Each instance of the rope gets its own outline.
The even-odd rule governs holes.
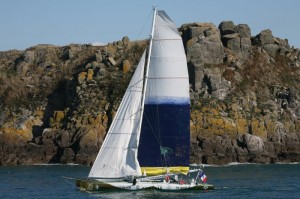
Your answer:
[[[74,183],[70,182],[70,180],[78,180],[76,178],[66,177],[67,176],[62,176],[62,177],[64,180],[66,182],[72,186],[73,187],[74,187]]]
[[[159,139],[156,135],[154,130],[153,127],[149,121],[149,120],[146,114],[144,114],[145,117],[151,129],[151,131],[155,137],[160,147],[161,145],[160,140]]]
[[[152,8],[151,11],[150,11],[146,20],[144,23],[142,28],[138,35],[137,39],[138,37],[138,41],[139,40],[143,31],[144,31],[146,25],[149,20],[151,15],[152,15]]]

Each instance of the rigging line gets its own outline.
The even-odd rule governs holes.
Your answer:
[[[161,164],[164,168],[166,166],[166,162],[165,155],[162,155],[161,158]]]
[[[132,113],[129,117],[130,118],[137,114],[141,112],[141,108],[139,107],[136,112]],[[135,120],[139,121],[141,119],[133,119],[131,120]]]
[[[162,146],[161,143],[162,139],[161,138],[161,134],[159,119],[160,121],[159,116],[159,110],[157,102],[156,105],[156,110],[154,114],[155,114],[154,118],[157,118],[157,121],[154,120],[155,123],[158,128],[157,129],[157,134],[158,138],[156,139],[161,140],[157,143],[159,143],[161,147]],[[155,96],[156,101],[158,101],[157,87],[157,83],[156,78],[149,78],[149,77],[147,78],[152,80],[154,84]],[[151,67],[153,71],[154,76],[156,73],[157,75],[156,67]],[[149,55],[152,60],[153,58],[153,56],[151,55]],[[156,133],[154,132],[153,132],[154,134]]]
[[[165,163],[166,166],[171,166],[175,165],[171,159],[171,157],[167,155],[164,155]]]
[[[128,87],[128,89],[129,89],[136,86],[136,85],[142,81],[143,81],[143,78],[139,80]],[[141,86],[137,86],[137,88],[141,88]]]
[[[157,141],[158,139],[159,147],[162,147],[162,143],[161,132],[160,124],[159,107],[157,103],[156,106],[156,112],[153,114],[157,115],[153,117],[156,117],[157,121],[156,122],[158,128],[156,129],[158,130],[157,133],[157,139],[156,137]],[[156,79],[152,79],[154,82],[155,92],[155,96],[157,102],[158,100],[157,87],[157,83]],[[163,155],[163,158],[161,160],[161,165],[164,166],[164,165],[167,166],[167,161],[166,163],[165,155]],[[156,67],[154,67],[154,74],[157,74],[156,69]],[[155,132],[154,133],[155,135]]]
[[[160,139],[158,139],[157,135],[156,135],[152,125],[151,124],[148,118],[146,112],[144,115],[147,121],[147,122],[149,125],[153,134],[157,141],[159,145],[160,146],[161,146]]]
[[[62,177],[66,183],[67,183],[73,187],[74,187],[74,184],[68,180],[76,180],[76,178],[66,177],[67,176],[62,176]]]
[[[169,157],[169,164],[170,166],[175,165],[173,161],[172,162],[171,157]]]
[[[141,31],[139,33],[137,39],[138,37],[138,41],[141,37],[141,35],[145,28],[145,27],[149,20],[152,14],[152,8],[151,11],[149,13],[147,18],[142,27]]]
[[[166,155],[162,156],[164,157],[164,161],[166,168],[168,166],[167,162]]]
[[[163,155],[161,158],[161,166],[164,167],[165,165],[165,160]]]
[[[166,155],[163,155],[162,161],[162,165],[166,167],[174,165],[173,163],[172,165],[172,160],[171,162],[170,157],[165,154]],[[164,164],[163,162],[164,160]]]
[[[115,117],[114,120],[119,121],[125,120],[126,121],[127,120],[138,121],[141,119],[136,118],[132,119],[133,115],[134,117],[135,115],[140,113],[141,112],[141,108],[140,106],[137,110],[130,115],[125,117]]]
[[[159,108],[157,103],[156,106],[156,110],[157,120],[158,132],[158,136],[160,140],[160,145],[162,140],[161,137],[161,136],[160,121],[159,123],[160,119],[159,114]],[[158,81],[154,80],[155,89],[156,101],[158,101],[157,86],[157,82]],[[157,74],[155,70],[154,73],[155,74]],[[154,71],[156,68],[157,67],[154,67]]]
[[[160,143],[162,147],[161,129],[160,126],[160,122],[159,107],[157,103],[156,107],[157,111],[156,109],[157,120],[158,132],[158,138],[160,139]]]

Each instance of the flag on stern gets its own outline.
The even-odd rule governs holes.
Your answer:
[[[200,178],[205,184],[207,180],[207,177],[202,170],[199,175]]]

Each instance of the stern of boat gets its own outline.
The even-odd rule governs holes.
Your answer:
[[[214,190],[214,185],[210,184],[199,184],[194,187],[191,189],[202,190]]]
[[[96,180],[84,179],[77,179],[76,182],[76,187],[83,191],[100,191],[113,190],[117,190],[118,188],[107,183],[101,182]]]

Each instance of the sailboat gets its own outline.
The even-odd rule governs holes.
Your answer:
[[[214,189],[213,185],[206,183],[206,176],[200,168],[189,169],[190,133],[190,112],[189,81],[186,57],[181,37],[173,21],[164,11],[154,8],[151,34],[148,48],[144,51],[126,91],[99,152],[87,178],[76,180],[76,186],[83,190],[90,191],[98,191],[115,189],[128,190],[158,189],[163,190],[203,190]]]

